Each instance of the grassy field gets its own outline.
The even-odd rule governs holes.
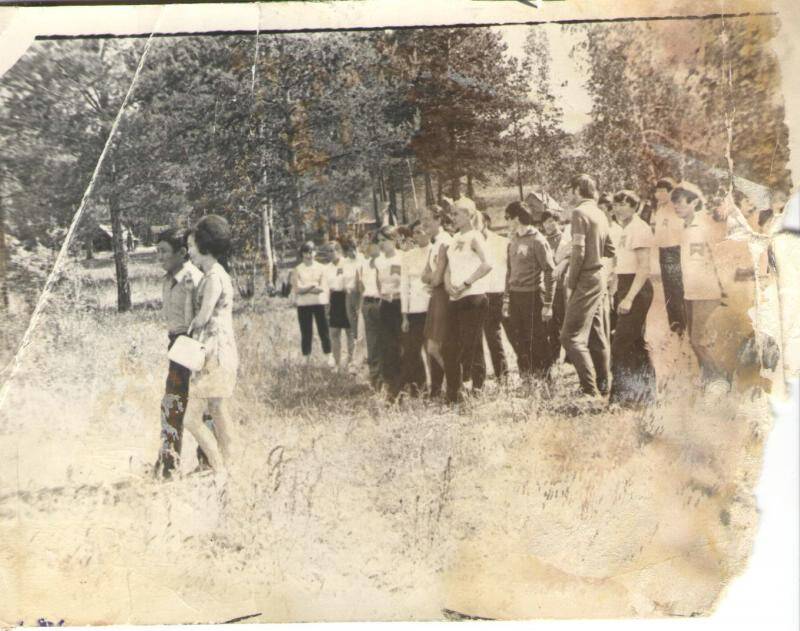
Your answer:
[[[218,622],[257,613],[254,621],[365,619],[433,619],[463,614],[483,617],[685,615],[709,612],[726,583],[744,567],[757,515],[752,493],[760,465],[766,401],[729,398],[711,409],[694,396],[691,356],[673,339],[652,339],[660,380],[660,405],[646,411],[571,416],[562,412],[576,391],[576,376],[565,366],[554,388],[490,385],[464,409],[414,401],[390,408],[367,388],[364,375],[335,375],[318,363],[302,366],[295,313],[284,300],[260,298],[238,304],[235,317],[241,360],[240,380],[231,407],[238,438],[228,484],[222,491],[207,477],[192,476],[156,484],[143,473],[158,451],[159,405],[166,371],[165,336],[158,314],[158,271],[145,259],[132,264],[134,311],[117,315],[111,266],[87,269],[77,263],[53,297],[11,384],[0,419],[0,621],[9,624],[41,618],[79,623]],[[194,444],[187,438],[185,470],[191,470]],[[652,315],[657,321],[664,306],[657,302]],[[5,330],[27,324],[22,317]]]

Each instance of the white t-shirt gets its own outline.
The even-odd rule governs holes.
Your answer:
[[[439,256],[443,245],[448,248],[452,241],[452,236],[441,227],[439,231],[432,240],[431,247],[429,251],[429,256],[428,263],[430,266],[432,272],[436,271]]]
[[[393,300],[399,298],[400,294],[400,284],[402,265],[402,253],[398,251],[391,257],[381,256],[375,261],[377,270],[378,287],[381,299]]]
[[[508,262],[508,255],[509,239],[490,230],[488,230],[485,237],[486,241],[487,256],[493,267],[491,272],[485,277],[486,281],[486,293],[504,293],[506,289],[506,278]]]
[[[403,253],[401,269],[401,305],[402,313],[423,313],[427,312],[430,295],[430,289],[422,280],[422,275],[427,265],[429,255],[430,245],[421,248],[417,247]]]
[[[466,232],[456,234],[447,252],[451,286],[459,286],[475,272],[481,264],[480,258],[472,246],[474,239],[485,244],[485,239],[479,231],[473,229]],[[472,295],[478,295],[486,293],[486,283],[487,275],[475,282],[464,290],[457,299]]]
[[[686,300],[713,300],[721,298],[721,290],[710,246],[711,223],[712,219],[706,215],[696,213],[690,224],[685,227],[682,235],[681,248],[681,264],[684,289],[684,296]]]
[[[356,285],[356,261],[343,257],[342,256],[336,264],[332,263],[327,265],[328,271],[328,282],[330,291],[351,291],[355,289]]]
[[[635,274],[637,270],[636,254],[635,250],[643,248],[651,249],[655,243],[650,226],[635,213],[628,224],[623,228],[616,246],[616,274]]]
[[[364,286],[364,291],[363,296],[370,298],[380,298],[377,282],[377,273],[378,261],[384,256],[380,253],[373,263],[372,259],[366,258],[361,261],[358,271],[359,278]]]
[[[328,272],[328,267],[316,261],[309,265],[302,263],[298,264],[294,271],[293,286],[295,291],[296,306],[327,305],[329,301]],[[313,286],[323,289],[321,293],[307,293],[301,294],[296,291]]]
[[[654,212],[654,233],[656,245],[661,248],[680,246],[683,233],[684,223],[683,219],[676,214],[673,204],[669,203],[659,208]]]

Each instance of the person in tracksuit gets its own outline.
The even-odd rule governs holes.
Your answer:
[[[505,213],[509,225],[511,237],[508,249],[507,264],[507,284],[509,296],[509,320],[517,351],[517,360],[520,376],[525,380],[533,376],[545,377],[552,364],[552,351],[547,341],[547,325],[552,318],[555,287],[553,272],[555,266],[551,249],[544,235],[532,225],[533,217],[527,206],[522,202],[513,202],[507,206]]]
[[[593,178],[585,173],[574,177],[570,185],[571,198],[576,204],[571,216],[572,249],[570,259],[567,286],[570,293],[561,334],[561,343],[577,372],[582,392],[591,398],[607,394],[610,386],[610,345],[606,324],[609,315],[605,312],[608,302],[607,271],[604,265],[604,258],[612,258],[615,253],[609,234],[608,220],[596,203],[597,187]]]

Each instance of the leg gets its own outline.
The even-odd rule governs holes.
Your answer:
[[[609,393],[611,375],[610,372],[612,328],[610,315],[611,309],[610,293],[606,290],[603,294],[598,310],[592,321],[588,343],[589,350],[596,377],[597,388],[601,395],[605,395]]]
[[[329,333],[330,333],[333,357],[337,367],[340,365],[341,357],[341,335],[342,329],[338,327],[330,327]]]
[[[484,325],[488,308],[488,301],[485,295],[468,296],[468,308],[466,312],[465,326],[463,332],[468,343],[463,350],[465,358],[465,365],[471,367],[471,378],[473,391],[482,389],[485,381],[486,371],[483,343],[483,337]]]
[[[356,291],[349,291],[346,295],[346,309],[353,340],[358,340],[359,324],[359,311],[358,306],[360,302],[360,294]]]
[[[380,337],[383,355],[383,371],[382,376],[388,387],[390,397],[396,396],[400,389],[401,369],[401,332],[402,316],[400,310],[400,301],[382,301],[380,305]]]
[[[532,332],[530,315],[533,304],[533,292],[510,292],[509,314],[517,355],[517,360],[520,376],[524,378],[530,375],[532,370],[531,358]]]
[[[322,305],[315,305],[313,308],[313,316],[316,323],[317,329],[321,342],[323,353],[327,355],[331,353],[331,342],[328,322],[325,311],[325,307]]]
[[[197,442],[199,446],[206,455],[213,469],[218,470],[223,469],[223,457],[221,453],[215,436],[203,421],[203,414],[206,408],[207,402],[203,399],[190,399],[187,409],[186,426]]]
[[[450,325],[449,329],[452,343],[447,345],[446,351],[443,356],[446,381],[446,397],[448,402],[453,403],[458,402],[462,387],[462,360],[460,350],[465,342],[462,331],[463,312],[465,309],[464,298],[451,303],[448,315]]]
[[[382,351],[380,347],[380,323],[378,303],[372,302],[368,302],[363,305],[364,328],[367,348],[367,354],[370,382],[373,387],[378,387],[381,381],[382,367]]]
[[[507,374],[507,364],[505,354],[503,347],[501,334],[503,302],[503,293],[492,293],[487,295],[488,303],[488,308],[484,324],[484,333],[489,351],[495,376],[499,379]]]
[[[672,331],[682,335],[686,329],[686,316],[680,257],[680,248],[677,246],[669,248],[660,248],[659,253],[659,259],[665,300],[665,304],[669,325]]]
[[[713,349],[708,335],[707,324],[711,316],[720,304],[720,300],[686,300],[689,317],[689,331],[690,343],[700,366],[702,379],[706,383],[723,376],[723,372],[719,368],[713,354]]]
[[[653,288],[648,280],[634,299],[630,312],[617,317],[617,326],[611,348],[612,383],[611,388],[611,401],[621,403],[651,402],[655,396],[655,373],[644,338],[646,318],[653,298]],[[631,274],[620,278],[620,283],[616,298],[618,304],[627,293],[633,279]]]
[[[233,427],[228,417],[225,403],[225,399],[218,398],[208,399],[208,409],[214,420],[215,435],[221,453],[225,461],[230,461],[232,448],[235,440],[233,433]]]
[[[190,371],[186,368],[170,360],[169,365],[165,391],[161,404],[161,446],[156,465],[156,473],[167,478],[171,477],[172,470],[179,469],[184,419],[188,398]]]
[[[303,355],[307,357],[310,355],[312,349],[313,335],[313,317],[311,307],[305,306],[301,306],[297,308],[298,318],[301,336],[301,350]]]
[[[589,335],[593,325],[598,329],[601,325],[599,310],[604,291],[602,275],[598,274],[588,274],[584,273],[579,279],[577,286],[570,296],[560,337],[561,343],[577,372],[582,391],[588,395],[598,395],[596,375],[588,345]]]
[[[547,344],[545,324],[541,318],[542,303],[541,299],[541,295],[538,291],[533,293],[532,298],[531,310],[529,316],[530,320],[531,340],[531,344],[530,349],[532,370],[537,377],[543,378],[546,374],[546,368],[548,364],[550,353],[550,349]]]
[[[429,367],[431,376],[430,395],[437,398],[441,393],[442,386],[444,381],[444,370],[445,364],[440,345],[433,340],[429,340],[426,347],[429,359]]]
[[[344,330],[345,335],[346,339],[347,349],[347,355],[346,364],[349,365],[352,361],[353,356],[355,348],[355,332],[353,322],[357,322],[357,315],[356,318],[350,320],[351,326]]]

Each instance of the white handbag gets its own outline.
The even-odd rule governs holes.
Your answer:
[[[174,342],[168,353],[168,358],[172,361],[194,372],[200,371],[203,367],[205,362],[205,348],[199,341],[187,336],[181,335]]]

